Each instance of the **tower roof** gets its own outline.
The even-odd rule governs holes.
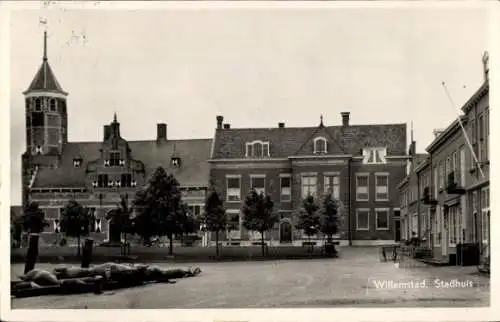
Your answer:
[[[47,35],[44,31],[44,43],[43,60],[42,64],[37,72],[28,89],[23,93],[25,94],[36,91],[47,91],[59,93],[67,95],[58,82],[48,62],[47,53]]]

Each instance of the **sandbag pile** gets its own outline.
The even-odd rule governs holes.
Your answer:
[[[24,275],[19,277],[21,281],[11,283],[13,296],[26,296],[45,295],[42,289],[46,289],[46,294],[66,294],[88,292],[100,293],[102,290],[136,286],[149,282],[168,282],[169,280],[196,276],[202,272],[199,268],[183,270],[184,269],[165,269],[155,265],[137,264],[105,263],[90,268],[68,267],[63,266],[54,268],[52,273],[46,270],[34,269]]]

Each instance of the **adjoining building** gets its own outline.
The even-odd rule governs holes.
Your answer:
[[[319,198],[330,190],[341,203],[343,216],[338,237],[343,244],[381,244],[392,243],[399,238],[399,196],[395,185],[405,177],[405,168],[408,157],[406,151],[406,124],[378,124],[356,125],[350,124],[350,112],[341,112],[341,125],[325,126],[322,116],[320,123],[313,127],[286,127],[284,123],[279,123],[273,128],[234,128],[224,122],[223,116],[218,116],[213,149],[210,161],[211,166],[210,179],[214,187],[223,197],[227,210],[231,215],[231,230],[221,238],[230,244],[245,245],[260,241],[260,235],[246,231],[242,225],[242,202],[251,188],[270,195],[280,216],[279,222],[266,237],[267,243],[300,245],[308,239],[301,230],[296,229],[297,215],[304,198],[310,194]],[[316,242],[321,243],[320,236],[316,236]]]
[[[43,243],[57,243],[61,210],[70,199],[75,199],[83,205],[90,208],[97,218],[92,235],[97,241],[120,242],[120,231],[105,219],[108,212],[117,206],[121,195],[127,195],[131,203],[137,190],[144,185],[152,173],[159,166],[163,166],[170,173],[174,174],[181,186],[185,199],[193,213],[198,214],[202,211],[208,187],[210,169],[207,160],[210,156],[212,139],[171,140],[167,135],[167,124],[157,124],[157,139],[140,141],[129,141],[122,137],[118,120],[115,113],[113,121],[104,127],[102,140],[94,142],[68,142],[68,93],[63,90],[49,64],[46,52],[46,35],[45,33],[43,61],[28,89],[24,92],[26,117],[26,152],[22,155],[23,193],[23,205],[31,201],[39,204],[50,224],[41,237]]]
[[[435,260],[454,263],[457,256],[457,246],[461,244],[479,244],[482,261],[489,255],[490,226],[489,179],[489,104],[488,53],[483,56],[484,72],[484,82],[462,108],[463,114],[449,125],[444,131],[435,131],[435,138],[426,149],[428,154],[425,160],[409,170],[407,178],[398,185],[401,196],[404,218],[410,214],[417,214],[410,220],[413,224],[418,221],[420,239],[424,239],[424,246],[427,246]],[[403,237],[412,229],[405,226]]]

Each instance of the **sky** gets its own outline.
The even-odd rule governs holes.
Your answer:
[[[473,8],[356,8],[288,9],[282,8],[240,9],[96,10],[71,10],[67,9],[19,10],[11,14],[11,194],[12,205],[21,203],[21,155],[25,149],[24,99],[22,93],[29,85],[42,61],[43,30],[48,29],[48,60],[61,86],[68,92],[69,141],[102,141],[103,125],[111,122],[115,111],[121,124],[122,137],[129,140],[156,138],[156,122],[168,123],[168,137],[178,139],[213,138],[217,114],[233,127],[273,127],[282,121],[288,126],[317,126],[322,114],[326,125],[341,125],[340,112],[350,111],[352,124],[385,123],[412,123],[419,153],[433,140],[433,129],[447,127],[456,117],[461,106],[483,82],[482,55],[488,48],[488,9],[480,6]],[[456,106],[452,106],[441,84],[444,80]],[[40,25],[40,17],[47,19],[48,25]]]

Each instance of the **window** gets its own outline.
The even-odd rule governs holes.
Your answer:
[[[387,209],[376,209],[375,211],[376,219],[375,224],[376,222],[376,230],[388,230],[389,228],[389,210]]]
[[[483,244],[488,245],[489,243],[490,236],[489,235],[490,216],[489,193],[489,187],[488,187],[481,189],[481,239]]]
[[[441,161],[439,164],[439,188],[440,190],[444,188],[445,182],[445,166],[444,162]]]
[[[188,207],[190,214],[194,216],[195,217],[199,217],[201,215],[203,207],[202,205],[189,205]]]
[[[369,199],[369,188],[368,190],[369,184],[369,175],[367,174],[356,174],[356,200],[359,201],[368,201]]]
[[[364,148],[363,151],[363,163],[366,164],[384,164],[386,163],[386,159],[387,149],[385,148]]]
[[[389,194],[388,183],[389,175],[387,174],[375,174],[376,186],[376,201],[388,201],[389,199]]]
[[[370,212],[369,209],[357,209],[356,212],[356,230],[361,231],[359,230],[364,231],[369,230],[369,216]]]
[[[394,213],[394,217],[400,217],[400,212],[402,212],[398,209],[394,209],[393,211]]]
[[[106,174],[99,174],[98,177],[97,186],[100,187],[107,187],[108,185],[108,175]]]
[[[121,179],[120,183],[122,187],[131,187],[132,181],[132,175],[129,173],[124,173],[126,174],[121,174]]]
[[[39,112],[40,111],[42,110],[42,105],[41,100],[40,98],[36,98],[35,101],[35,111]]]
[[[250,178],[250,187],[253,191],[254,190],[259,194],[265,194],[265,175],[251,175]]]
[[[317,180],[316,175],[303,175],[301,179],[302,189],[302,198],[305,198],[304,199],[309,196],[316,196],[317,192]]]
[[[172,167],[180,167],[181,161],[179,157],[172,157],[171,159],[171,163]]]
[[[314,154],[327,153],[327,140],[323,137],[319,137],[314,139],[314,150],[313,152]]]
[[[56,110],[56,100],[54,99],[50,99],[49,103],[49,107],[51,112],[55,112]]]
[[[120,164],[120,153],[118,152],[110,152],[109,156],[109,160],[110,166],[119,166]]]
[[[43,127],[45,122],[44,114],[41,112],[33,112],[32,115],[31,123],[33,127]]]
[[[228,176],[227,178],[226,176],[227,190],[227,201],[230,202],[237,202],[241,201],[241,177],[239,176]]]
[[[75,168],[79,168],[81,166],[81,162],[82,160],[78,158],[76,158],[73,160],[73,164]]]
[[[324,193],[326,194],[328,193],[332,194],[333,198],[336,200],[340,200],[340,176],[337,174],[333,175],[325,175],[324,180]]]
[[[451,159],[451,170],[454,174],[454,178],[455,182],[459,182],[458,163],[458,154],[456,150],[455,152],[453,152]]]
[[[438,182],[439,178],[438,171],[438,167],[434,167],[433,173],[434,171],[433,179],[434,187],[433,192],[434,190],[434,198],[437,198],[438,192]]]
[[[282,176],[280,179],[280,184],[281,188],[280,199],[282,201],[291,201],[291,176],[289,175],[285,175],[287,176]]]
[[[249,157],[256,158],[269,157],[270,155],[269,146],[269,142],[257,141],[252,141],[254,142],[247,143],[246,146],[246,156]]]

